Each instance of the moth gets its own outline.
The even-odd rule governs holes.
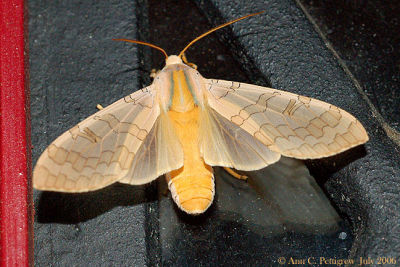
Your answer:
[[[184,53],[193,43],[214,31],[240,20],[260,13],[255,13],[237,19],[214,28],[190,42],[178,55],[169,56],[162,48],[141,41],[122,39],[116,40],[148,45],[161,51],[166,57],[165,67],[155,75],[152,84],[125,97],[87,118],[63,134],[50,144],[40,157],[33,172],[33,184],[36,189],[67,192],[85,192],[100,189],[116,182],[137,185],[148,183],[165,174],[172,197],[179,208],[190,214],[200,214],[207,210],[214,198],[214,179],[212,166],[222,166],[247,171],[260,169],[276,162],[283,156],[301,159],[313,159],[331,156],[368,141],[368,136],[362,124],[349,113],[333,105],[311,98],[270,88],[230,81],[206,79],[186,60]],[[236,177],[242,178],[232,170],[227,170]]]

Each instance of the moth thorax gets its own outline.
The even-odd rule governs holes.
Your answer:
[[[185,112],[193,110],[195,106],[195,101],[192,94],[192,89],[191,85],[187,81],[186,76],[184,70],[177,70],[172,72],[173,87],[172,98],[170,109],[174,111],[181,112]]]

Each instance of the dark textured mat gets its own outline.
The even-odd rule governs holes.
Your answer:
[[[398,131],[400,131],[400,38],[399,32],[400,26],[400,2],[396,1],[385,2],[379,1],[329,1],[323,2],[306,0],[301,1],[326,36],[353,73],[372,102],[388,123]]]
[[[101,2],[93,1],[29,1],[30,21],[30,73],[33,155],[34,163],[47,145],[59,135],[86,117],[97,111],[96,104],[107,105],[139,88],[137,47],[129,46],[124,47],[111,39],[117,36],[135,36],[136,14],[135,2],[127,1]],[[35,266],[92,266],[129,265],[140,266],[146,263],[145,228],[145,189],[141,187],[130,187],[117,185],[99,191],[85,194],[65,194],[36,191],[34,197],[36,211],[35,216]]]
[[[310,169],[317,179],[330,178],[325,186],[336,205],[351,220],[355,237],[350,257],[369,256],[376,260],[380,257],[399,257],[400,235],[400,175],[399,148],[387,135],[366,102],[349,77],[343,70],[333,55],[329,50],[299,7],[293,1],[276,1],[244,3],[240,1],[211,1],[221,15],[227,19],[238,17],[242,14],[265,9],[266,13],[257,23],[237,24],[233,27],[233,31],[256,65],[270,80],[272,87],[283,88],[292,92],[315,97],[342,107],[356,116],[365,125],[371,139],[365,146],[365,151],[360,147],[337,156],[324,160],[309,162]],[[209,1],[198,1],[212,21],[219,21],[218,13],[212,14],[212,7]]]

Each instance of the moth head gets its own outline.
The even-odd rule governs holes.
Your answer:
[[[183,62],[181,57],[175,55],[171,55],[166,58],[166,66],[174,64],[182,64]]]

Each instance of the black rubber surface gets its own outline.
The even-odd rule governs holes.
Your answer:
[[[327,48],[297,4],[292,1],[274,1],[245,3],[241,1],[212,1],[219,13],[228,20],[253,11],[266,10],[266,14],[255,22],[244,24],[237,24],[232,27],[237,39],[246,49],[249,56],[260,70],[268,78],[273,88],[283,88],[289,91],[321,99],[345,109],[357,117],[365,125],[371,140],[363,147],[357,148],[337,156],[324,160],[309,162],[309,166],[314,176],[321,180],[330,177],[325,186],[335,204],[351,221],[355,238],[350,257],[369,256],[376,260],[380,257],[396,258],[399,263],[400,231],[400,172],[399,147],[387,136],[361,94],[357,90],[349,76],[342,69],[334,56]],[[199,1],[199,5],[209,14],[211,20],[218,21],[218,13],[212,14],[212,7],[209,1]],[[398,38],[395,34],[386,38]],[[384,53],[383,50],[375,53]],[[340,45],[337,49],[343,49]]]
[[[400,38],[399,32],[400,26],[400,5],[398,1],[385,2],[379,1],[328,1],[323,4],[319,1],[304,0],[303,3],[326,36],[336,49],[351,71],[361,83],[365,92],[388,123],[398,131],[400,131]]]
[[[96,106],[99,103],[105,106],[134,91],[139,87],[138,78],[139,73],[137,47],[124,45],[110,40],[115,37],[124,36],[136,37],[136,4],[131,1],[61,1],[29,1],[30,21],[30,77],[32,117],[32,137],[34,162],[49,143],[62,133],[86,117],[97,111]],[[115,185],[100,191],[84,194],[65,194],[46,192],[41,193],[36,191],[34,197],[36,209],[35,220],[35,266],[104,266],[117,265],[142,266],[146,263],[145,228],[145,189],[141,187],[134,187]]]
[[[129,44],[113,42],[111,38],[132,38],[153,42],[173,54],[179,52],[188,41],[214,26],[249,13],[265,10],[264,14],[233,25],[198,42],[187,53],[189,61],[196,63],[205,77],[239,81],[267,86],[317,98],[336,105],[352,113],[365,125],[371,140],[365,145],[329,159],[307,162],[309,169],[333,203],[344,222],[337,217],[312,179],[308,177],[301,164],[271,168],[250,175],[254,178],[247,183],[233,179],[220,170],[216,169],[217,191],[215,203],[207,213],[199,217],[191,218],[178,211],[170,199],[162,195],[165,185],[162,181],[145,186],[115,185],[99,191],[85,194],[35,193],[35,265],[40,266],[157,266],[203,266],[278,265],[279,257],[301,259],[325,257],[337,259],[367,257],[393,257],[400,261],[400,176],[399,149],[386,134],[359,92],[296,3],[292,1],[171,1],[77,1],[59,2],[30,0],[29,4],[30,20],[30,46],[32,137],[34,162],[49,143],[78,122],[96,111],[96,103],[105,106],[151,82],[149,75],[150,69],[163,67],[163,57],[157,51]],[[377,49],[371,55],[366,46],[351,49],[357,59],[345,58],[357,77],[366,86],[367,96],[375,95],[373,102],[395,129],[398,100],[395,83],[399,79],[393,71],[380,76],[381,91],[372,86],[374,73],[364,67],[363,60],[386,70],[393,69],[392,61],[379,60],[388,54],[385,49]],[[304,1],[307,8],[326,32],[330,29],[346,29],[345,22],[335,17],[333,8],[324,11],[335,19],[322,21],[323,6]],[[347,42],[363,36],[355,26],[356,35],[348,35],[342,30],[342,38],[328,34],[340,55],[346,55]],[[384,12],[387,7],[366,5],[362,12]],[[383,40],[391,40],[392,31],[382,32],[374,29]],[[378,25],[383,19],[375,15],[372,25]],[[258,177],[280,177],[288,178],[263,180]],[[391,21],[390,14],[383,21]],[[297,181],[293,177],[305,177]]]

